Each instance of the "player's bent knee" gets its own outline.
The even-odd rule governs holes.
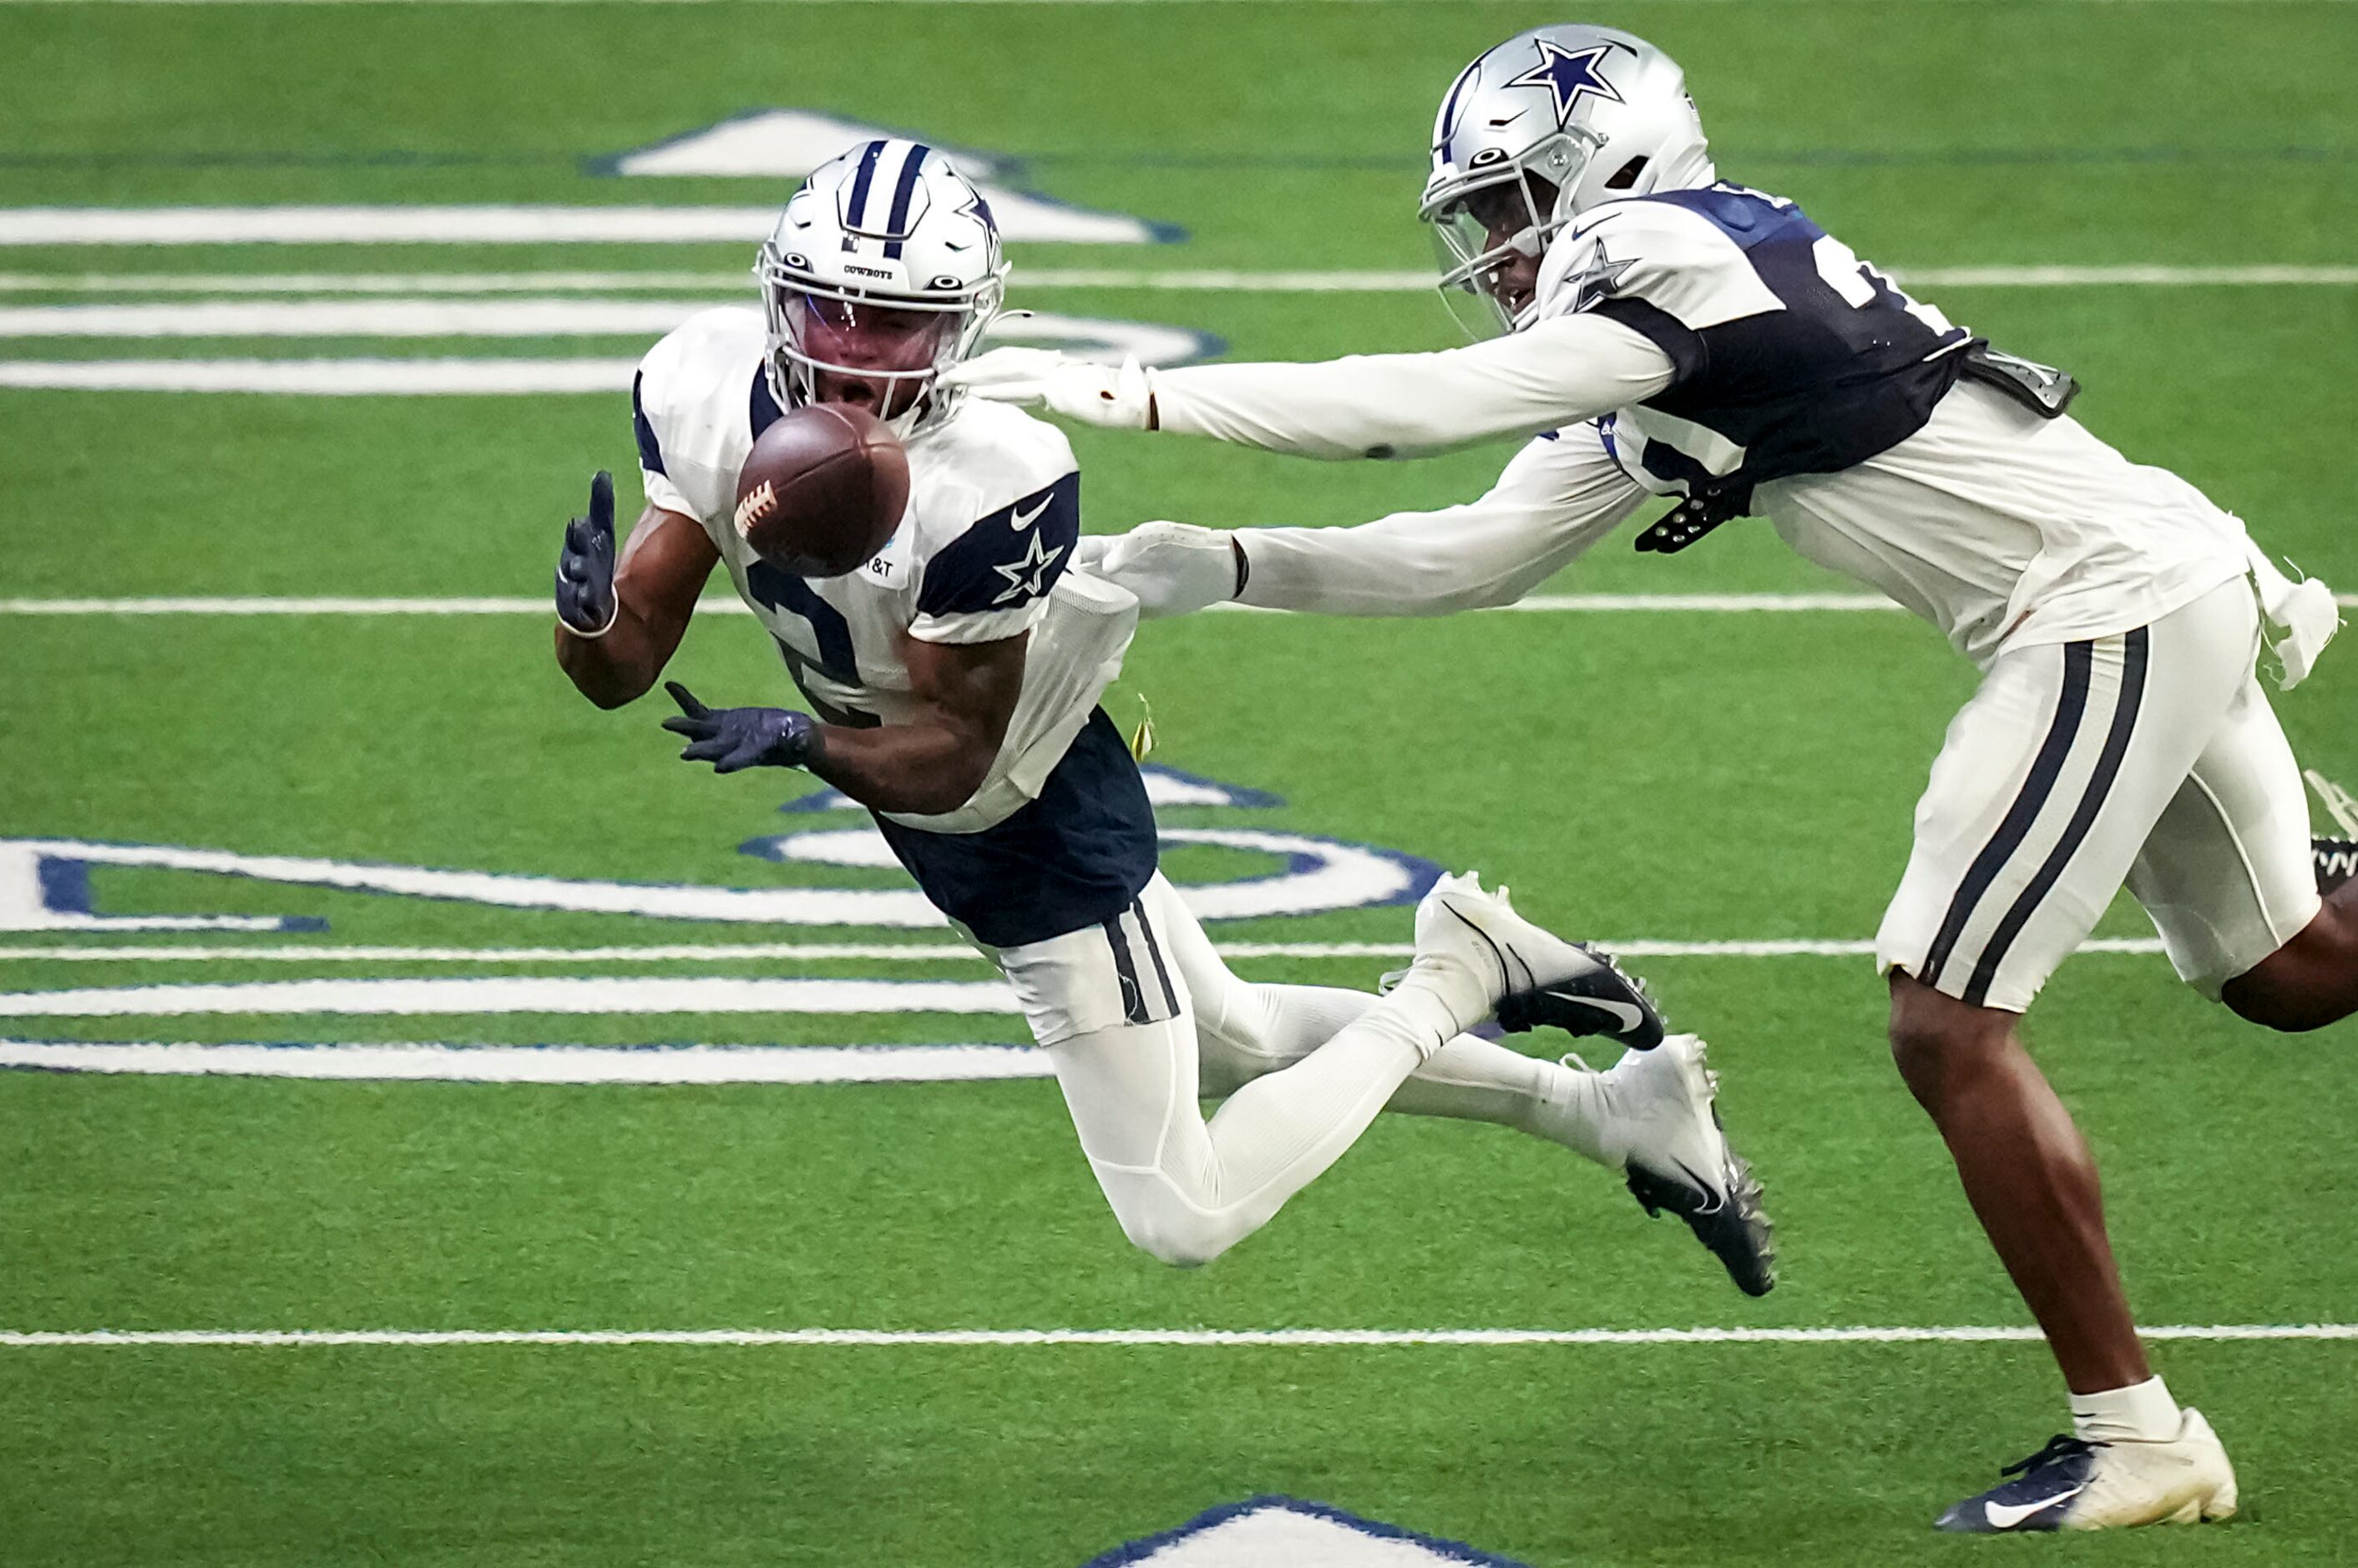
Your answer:
[[[1163,1263],[1184,1269],[1199,1268],[1217,1258],[1251,1228],[1226,1217],[1200,1209],[1182,1200],[1174,1192],[1125,1194],[1114,1207],[1125,1236],[1133,1245]]]
[[[2005,1042],[2011,1031],[2011,1016],[1971,1006],[1933,989],[1897,969],[1891,975],[1891,1010],[1887,1032],[1894,1064],[1920,1103],[1935,1109],[1946,1086],[1962,1073],[1970,1073]]]
[[[2280,1033],[2307,1033],[2335,1023],[2358,1010],[2358,916],[2329,903],[2305,928],[2252,968],[2224,983],[2219,999],[2242,1019]]]
[[[1162,1263],[1179,1269],[1199,1269],[1222,1254],[1238,1238],[1206,1217],[1193,1214],[1159,1212],[1152,1215],[1122,1215],[1123,1230],[1131,1243]]]

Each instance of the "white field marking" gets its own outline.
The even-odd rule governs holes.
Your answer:
[[[0,1017],[140,1017],[199,1015],[474,1016],[518,1013],[570,1015],[938,1013],[1006,1015],[1020,1011],[1013,991],[999,980],[890,980],[720,977],[499,977],[414,979],[367,978],[71,989],[0,993]]]
[[[517,1346],[735,1347],[1032,1347],[1096,1346],[1135,1347],[1346,1347],[1685,1346],[1737,1345],[1972,1344],[2038,1342],[2041,1332],[2028,1325],[1860,1326],[1779,1328],[1384,1329],[1197,1329],[1194,1328],[882,1330],[836,1328],[666,1330],[168,1330],[0,1331],[0,1348],[237,1347],[241,1348],[447,1347]],[[2358,1341],[2358,1323],[2147,1325],[2138,1331],[2147,1341]]]
[[[742,297],[751,287],[746,273],[677,270],[546,271],[481,273],[264,274],[0,274],[0,292],[216,294],[233,296],[568,293],[606,293],[668,290]],[[1918,287],[2358,287],[2358,265],[2264,263],[2238,265],[2030,265],[1934,266],[1887,269],[1887,275]],[[1220,293],[1425,293],[1436,286],[1429,271],[1368,269],[1146,269],[1025,267],[1013,276],[1014,293],[1069,288]]]
[[[384,338],[477,339],[586,337],[657,338],[714,305],[714,300],[546,297],[481,300],[429,297],[375,299],[249,299],[17,306],[0,306],[0,339]],[[1029,310],[1003,317],[990,330],[990,341],[1042,344],[1116,360],[1132,356],[1150,365],[1174,363],[1201,356],[1206,342],[1191,330]]]
[[[0,616],[193,615],[249,616],[511,615],[553,616],[549,602],[539,598],[292,598],[204,597],[0,599]],[[1541,594],[1476,613],[1620,613],[1641,612],[1765,613],[1900,611],[1901,607],[1881,596],[1848,593],[1730,593],[1723,594]],[[717,595],[699,600],[698,614],[750,614],[741,600]],[[1226,603],[1214,610],[1268,615],[1285,612]],[[2358,591],[2336,594],[2338,605],[2358,608]],[[0,362],[0,384],[5,384],[8,362]]]
[[[313,396],[378,395],[614,395],[627,390],[638,363],[635,358],[226,359],[70,361],[0,360],[0,387],[48,391],[123,391],[200,394],[243,393]]]
[[[716,205],[287,205],[259,206],[47,207],[0,208],[0,245],[152,246],[183,244],[477,244],[699,243],[757,244],[778,222],[775,207]],[[1018,192],[991,188],[992,211],[1003,234],[1013,242],[1131,244],[1152,243],[1156,231],[1138,217],[1088,211]]]
[[[665,5],[728,3],[724,0],[0,0],[0,4],[95,6],[155,5],[222,6],[339,5],[489,6],[505,5]],[[773,5],[832,5],[884,6],[916,5],[1045,5],[1096,6],[1275,5],[1281,4],[1308,4],[1313,0],[770,0]],[[2094,5],[2241,6],[2337,5],[2358,4],[2358,0],[2066,0],[2070,3]],[[1315,0],[1320,4],[1338,5],[1379,5],[1418,4],[1421,0]],[[1759,0],[1655,0],[1655,4],[1697,5],[1757,5]],[[1966,5],[1995,4],[1998,0],[1916,0],[1920,4]]]
[[[538,598],[505,597],[423,598],[271,597],[232,596],[106,599],[0,599],[0,614],[30,616],[163,615],[266,616],[276,615],[328,616],[419,615],[424,616],[509,615],[555,616],[551,602]],[[698,601],[698,614],[751,614],[750,608],[734,596],[714,595]]]
[[[751,272],[663,271],[548,271],[494,273],[304,274],[180,274],[177,273],[83,274],[0,273],[0,293],[213,294],[229,296],[318,295],[471,295],[474,294],[658,291],[725,293],[743,297],[753,287]]]
[[[982,954],[962,944],[934,943],[828,945],[791,943],[620,946],[590,947],[451,947],[379,946],[84,946],[70,945],[0,946],[0,961],[132,962],[451,963],[464,964],[882,961],[939,963],[988,962]],[[1622,957],[1736,957],[1758,958],[1872,957],[1876,946],[1872,939],[1603,940],[1595,944]],[[1402,943],[1240,942],[1217,945],[1222,957],[1237,960],[1367,958],[1386,960],[1413,956],[1413,945]],[[2080,945],[2080,953],[2152,955],[2163,950],[2156,938],[2093,938]]]
[[[707,300],[523,297],[485,301],[459,299],[384,299],[200,300],[173,302],[0,307],[0,338],[97,338],[102,339],[319,337],[535,338],[570,336],[659,337],[712,305]]]
[[[417,1081],[596,1086],[963,1082],[1053,1076],[1049,1054],[1034,1047],[995,1044],[823,1046],[499,1046],[428,1044],[300,1044],[0,1041],[0,1068],[105,1075],[276,1077],[319,1081]]]

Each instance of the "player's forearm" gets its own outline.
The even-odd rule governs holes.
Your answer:
[[[1510,604],[1561,568],[1570,552],[1533,551],[1498,560],[1470,560],[1450,549],[1446,539],[1429,534],[1387,532],[1380,523],[1348,528],[1281,528],[1240,530],[1237,538],[1249,564],[1239,602],[1256,608],[1359,617],[1439,616]],[[1447,514],[1433,514],[1433,521],[1445,521]]]
[[[1318,363],[1218,364],[1156,371],[1152,379],[1157,427],[1303,456],[1336,459],[1422,455],[1487,439],[1552,430],[1649,397],[1670,384],[1672,366],[1660,349],[1628,328],[1591,316],[1546,320],[1509,338],[1431,353],[1356,356]]]
[[[1359,616],[1438,615],[1511,604],[1590,548],[1645,503],[1645,493],[1615,462],[1592,427],[1580,427],[1558,438],[1531,442],[1510,462],[1491,492],[1475,502],[1433,512],[1399,514],[1350,528],[1244,529],[1234,535],[1248,563],[1239,601],[1256,607]]]
[[[980,731],[949,720],[922,721],[862,730],[824,724],[816,730],[810,754],[802,765],[853,800],[874,810],[908,815],[936,815],[954,811],[972,798],[984,781],[998,751],[998,742]]]
[[[591,638],[579,635],[560,622],[554,632],[557,663],[580,693],[601,709],[612,709],[628,704],[650,690],[678,643],[676,631],[666,635],[624,600],[619,604],[613,625],[602,637]]]

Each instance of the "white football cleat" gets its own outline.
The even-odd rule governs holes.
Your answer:
[[[1549,1024],[1576,1035],[1601,1035],[1639,1050],[1650,1050],[1663,1038],[1662,1019],[1640,986],[1622,974],[1607,956],[1556,936],[1514,913],[1506,888],[1486,892],[1473,872],[1440,878],[1419,904],[1415,923],[1416,968],[1436,976],[1455,1001],[1479,998],[1479,1010],[1463,1018],[1466,1028],[1492,1014],[1510,1033]]]
[[[1936,1520],[1936,1529],[1952,1532],[2002,1533],[2125,1528],[2151,1524],[2190,1524],[2232,1518],[2238,1504],[2236,1476],[2221,1443],[2199,1411],[2183,1410],[2180,1433],[2170,1440],[2090,1442],[2059,1434],[2039,1452],[2001,1472],[2017,1478],[1953,1505]]]
[[[1725,1139],[1715,1108],[1717,1076],[1708,1069],[1706,1047],[1698,1037],[1684,1034],[1667,1037],[1656,1050],[1628,1053],[1596,1080],[1602,1115],[1599,1136],[1607,1162],[1619,1162],[1631,1193],[1651,1217],[1668,1211],[1683,1220],[1702,1244],[1721,1260],[1738,1288],[1753,1296],[1766,1295],[1775,1285],[1773,1226],[1762,1209],[1762,1185]]]

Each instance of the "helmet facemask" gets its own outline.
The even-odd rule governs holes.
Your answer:
[[[1527,292],[1518,298],[1507,285],[1517,260],[1539,261],[1554,236],[1574,218],[1569,197],[1603,143],[1584,126],[1574,125],[1541,143],[1521,157],[1498,157],[1486,168],[1428,189],[1419,215],[1429,224],[1442,275],[1436,282],[1453,316],[1473,339],[1494,337],[1529,324],[1535,303]]]
[[[769,370],[773,392],[787,407],[819,402],[823,377],[845,377],[880,389],[872,412],[903,440],[946,419],[956,398],[934,389],[939,373],[970,356],[1001,308],[1005,269],[973,285],[945,276],[942,293],[907,294],[847,288],[812,276],[798,257],[765,244],[755,270],[762,285],[770,346]]]

